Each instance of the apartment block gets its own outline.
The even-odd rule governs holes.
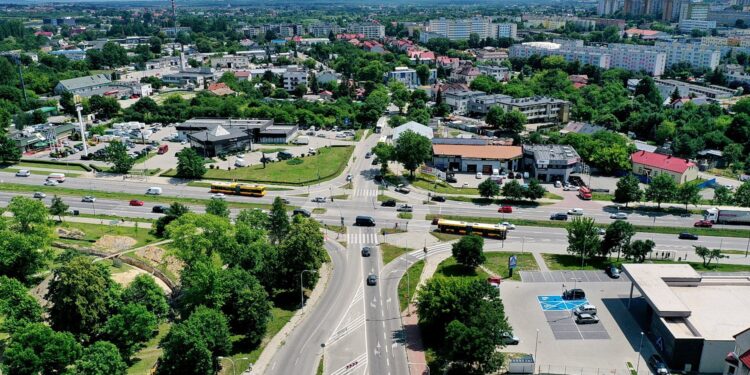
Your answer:
[[[477,16],[467,19],[448,19],[444,18],[434,19],[429,21],[429,32],[437,34],[452,40],[467,40],[471,34],[476,34],[482,39],[489,37],[496,37],[491,34],[492,28],[491,17],[484,17]]]
[[[303,84],[308,86],[308,70],[304,68],[296,66],[289,66],[286,70],[282,75],[283,79],[284,89],[288,91],[293,91],[298,85]]]
[[[392,71],[387,73],[386,77],[388,81],[395,80],[401,82],[410,88],[414,88],[422,85],[415,69],[411,69],[407,67],[397,67]],[[430,69],[430,74],[428,78],[428,82],[425,82],[425,84],[431,84],[436,82],[437,78],[437,69]]]
[[[317,37],[327,37],[331,32],[335,35],[341,33],[343,29],[339,25],[335,24],[323,23],[313,24],[308,27],[308,33],[313,35]]]
[[[354,23],[356,24],[351,24],[346,28],[349,33],[359,34],[363,34],[366,38],[373,39],[381,39],[385,37],[385,28],[383,25],[376,23]]]
[[[492,27],[497,29],[497,31],[492,33],[495,37],[500,38],[511,38],[515,39],[517,36],[517,24],[513,23],[500,23],[498,24],[492,24]]]
[[[651,48],[665,52],[667,56],[666,65],[671,66],[678,63],[687,63],[695,67],[705,68],[713,70],[719,65],[721,54],[719,50],[711,47],[703,46],[699,44],[672,42],[661,42],[657,41]]]
[[[678,27],[680,31],[684,33],[688,33],[694,30],[700,30],[698,31],[708,32],[713,29],[716,29],[717,25],[716,21],[703,20],[691,19],[684,19],[679,21]]]

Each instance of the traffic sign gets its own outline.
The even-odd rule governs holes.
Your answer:
[[[516,268],[517,264],[517,259],[516,255],[512,255],[509,259],[509,268],[512,269]]]

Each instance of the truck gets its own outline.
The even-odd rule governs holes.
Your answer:
[[[299,136],[294,142],[295,144],[300,145],[305,145],[309,144],[309,137],[307,136]]]
[[[705,219],[715,224],[727,224],[746,225],[750,225],[750,209],[730,209],[710,208],[705,211]]]

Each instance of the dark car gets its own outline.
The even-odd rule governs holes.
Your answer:
[[[678,238],[681,239],[694,240],[698,240],[698,236],[694,234],[685,232],[678,234]]]
[[[292,159],[293,157],[293,155],[289,152],[285,151],[281,151],[277,153],[277,156],[278,160],[283,160]]]
[[[550,220],[556,220],[567,221],[568,219],[568,215],[565,213],[555,213],[550,216]]]
[[[431,199],[432,201],[439,202],[444,202],[446,201],[445,197],[441,196],[432,196]]]
[[[620,271],[618,267],[614,265],[608,265],[605,271],[611,278],[617,279],[620,278]]]
[[[304,217],[310,217],[311,215],[310,211],[306,210],[307,209],[297,208],[299,209],[294,209],[293,212],[292,216],[301,215]]]
[[[669,369],[664,361],[658,354],[654,354],[649,358],[648,363],[649,367],[651,367],[657,375],[665,375],[669,374]]]
[[[371,248],[367,246],[364,246],[361,251],[361,255],[364,257],[369,257],[371,254]]]
[[[383,182],[383,176],[381,175],[377,175],[374,177],[374,181],[379,183],[382,182]]]
[[[376,285],[377,281],[377,277],[373,274],[370,274],[367,278],[367,285],[371,285],[372,286]]]
[[[585,299],[585,292],[581,289],[568,289],[563,292],[562,298],[565,300],[581,300]]]
[[[152,213],[159,213],[161,214],[166,213],[169,208],[168,206],[160,205],[156,205],[152,207]]]
[[[368,216],[357,216],[355,219],[355,226],[364,226],[368,227],[376,225],[374,220],[372,217]]]
[[[446,178],[446,182],[451,183],[456,183],[457,181],[457,179],[452,175],[448,175]]]
[[[701,220],[694,223],[694,227],[705,227],[710,228],[714,225],[713,224],[711,221],[707,220]]]
[[[390,200],[383,201],[381,204],[381,206],[388,207],[395,207],[396,205],[396,201],[392,199],[388,199]]]

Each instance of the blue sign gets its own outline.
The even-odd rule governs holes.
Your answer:
[[[586,304],[589,302],[586,300],[563,300],[561,296],[537,296],[538,303],[543,311],[569,311],[575,308],[580,305]]]
[[[344,124],[348,126],[350,123],[350,121],[348,117],[347,116],[344,120]]]
[[[509,268],[513,269],[516,268],[517,264],[517,257],[514,255],[512,255],[509,259]]]

